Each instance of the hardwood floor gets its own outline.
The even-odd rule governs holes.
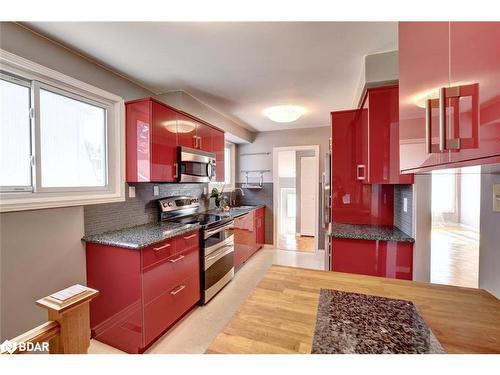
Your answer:
[[[287,234],[283,235],[278,235],[278,244],[277,248],[283,250],[289,250],[307,252],[315,252],[315,237],[307,236],[301,236],[293,234]]]
[[[441,284],[477,288],[478,284],[479,258],[479,233],[463,226],[451,224],[434,225],[432,231],[431,272],[431,282]]]
[[[309,270],[278,266],[273,266],[267,272],[255,290],[247,299],[223,330],[208,348],[207,353],[310,353],[312,344],[320,288],[326,288],[412,301],[447,353],[500,353],[500,300],[483,290],[351,274]]]

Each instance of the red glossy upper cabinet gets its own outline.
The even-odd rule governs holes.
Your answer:
[[[190,117],[181,113],[177,113],[177,145],[179,146],[191,148],[198,148],[199,143],[197,135],[197,130],[199,123]]]
[[[398,85],[368,89],[366,94],[362,111],[362,123],[363,135],[361,136],[362,158],[362,163],[357,166],[357,173],[358,177],[363,183],[376,184],[413,184],[413,174],[408,174],[404,175],[400,173],[399,140],[399,114]]]
[[[334,221],[353,223],[365,223],[370,215],[371,207],[370,202],[371,190],[369,185],[363,185],[358,178],[357,167],[360,163],[362,159],[360,143],[359,141],[362,133],[361,124],[361,110],[350,110],[346,111],[331,112],[332,130],[332,215]]]
[[[126,178],[127,182],[151,182],[151,101],[147,100],[141,100],[126,103]]]
[[[203,151],[209,152],[213,152],[214,151],[213,144],[213,137],[214,129],[211,127],[205,124],[198,122],[197,132],[198,144],[198,148]]]
[[[175,170],[174,165],[176,158],[176,112],[169,107],[150,98],[146,98],[126,103],[126,136],[127,182],[148,182],[152,181],[163,182],[175,182]]]
[[[176,181],[176,161],[177,155],[176,151],[177,139],[177,113],[170,108],[157,102],[152,102],[152,124],[153,124],[151,141],[152,147],[151,181],[166,182],[172,182]]]
[[[438,98],[439,88],[448,86],[449,82],[449,24],[445,22],[399,22],[399,133],[400,167],[403,172],[438,165],[449,162],[449,153],[440,151],[443,147],[443,142],[440,142],[439,119],[439,106],[437,100],[428,103],[428,99],[434,99]]]
[[[216,155],[216,182],[225,182],[225,132],[212,128],[212,137],[213,151]]]
[[[454,100],[453,110],[456,112],[447,125],[447,147],[450,151],[450,158],[452,162],[460,162],[500,155],[500,22],[450,22],[450,93],[453,97],[447,100]],[[478,164],[477,160],[467,164]]]

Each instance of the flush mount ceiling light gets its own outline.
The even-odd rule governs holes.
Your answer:
[[[264,115],[268,117],[271,121],[282,123],[286,123],[295,121],[301,117],[306,111],[304,107],[293,105],[279,105],[277,106],[270,107],[264,110]]]

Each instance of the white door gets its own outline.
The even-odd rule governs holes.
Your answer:
[[[300,234],[307,236],[315,236],[315,227],[316,219],[315,221],[316,199],[316,191],[319,187],[315,185],[316,177],[316,169],[315,157],[301,157],[300,196]]]

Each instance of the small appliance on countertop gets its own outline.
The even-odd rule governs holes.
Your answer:
[[[165,222],[165,221],[186,224],[195,223],[199,223],[201,228],[200,242],[201,258],[201,279],[202,303],[205,304],[219,292],[225,285],[231,281],[234,276],[234,222],[232,217],[228,215],[221,215],[210,213],[199,212],[200,203],[198,197],[180,196],[170,197],[159,200],[160,210],[160,221]]]

